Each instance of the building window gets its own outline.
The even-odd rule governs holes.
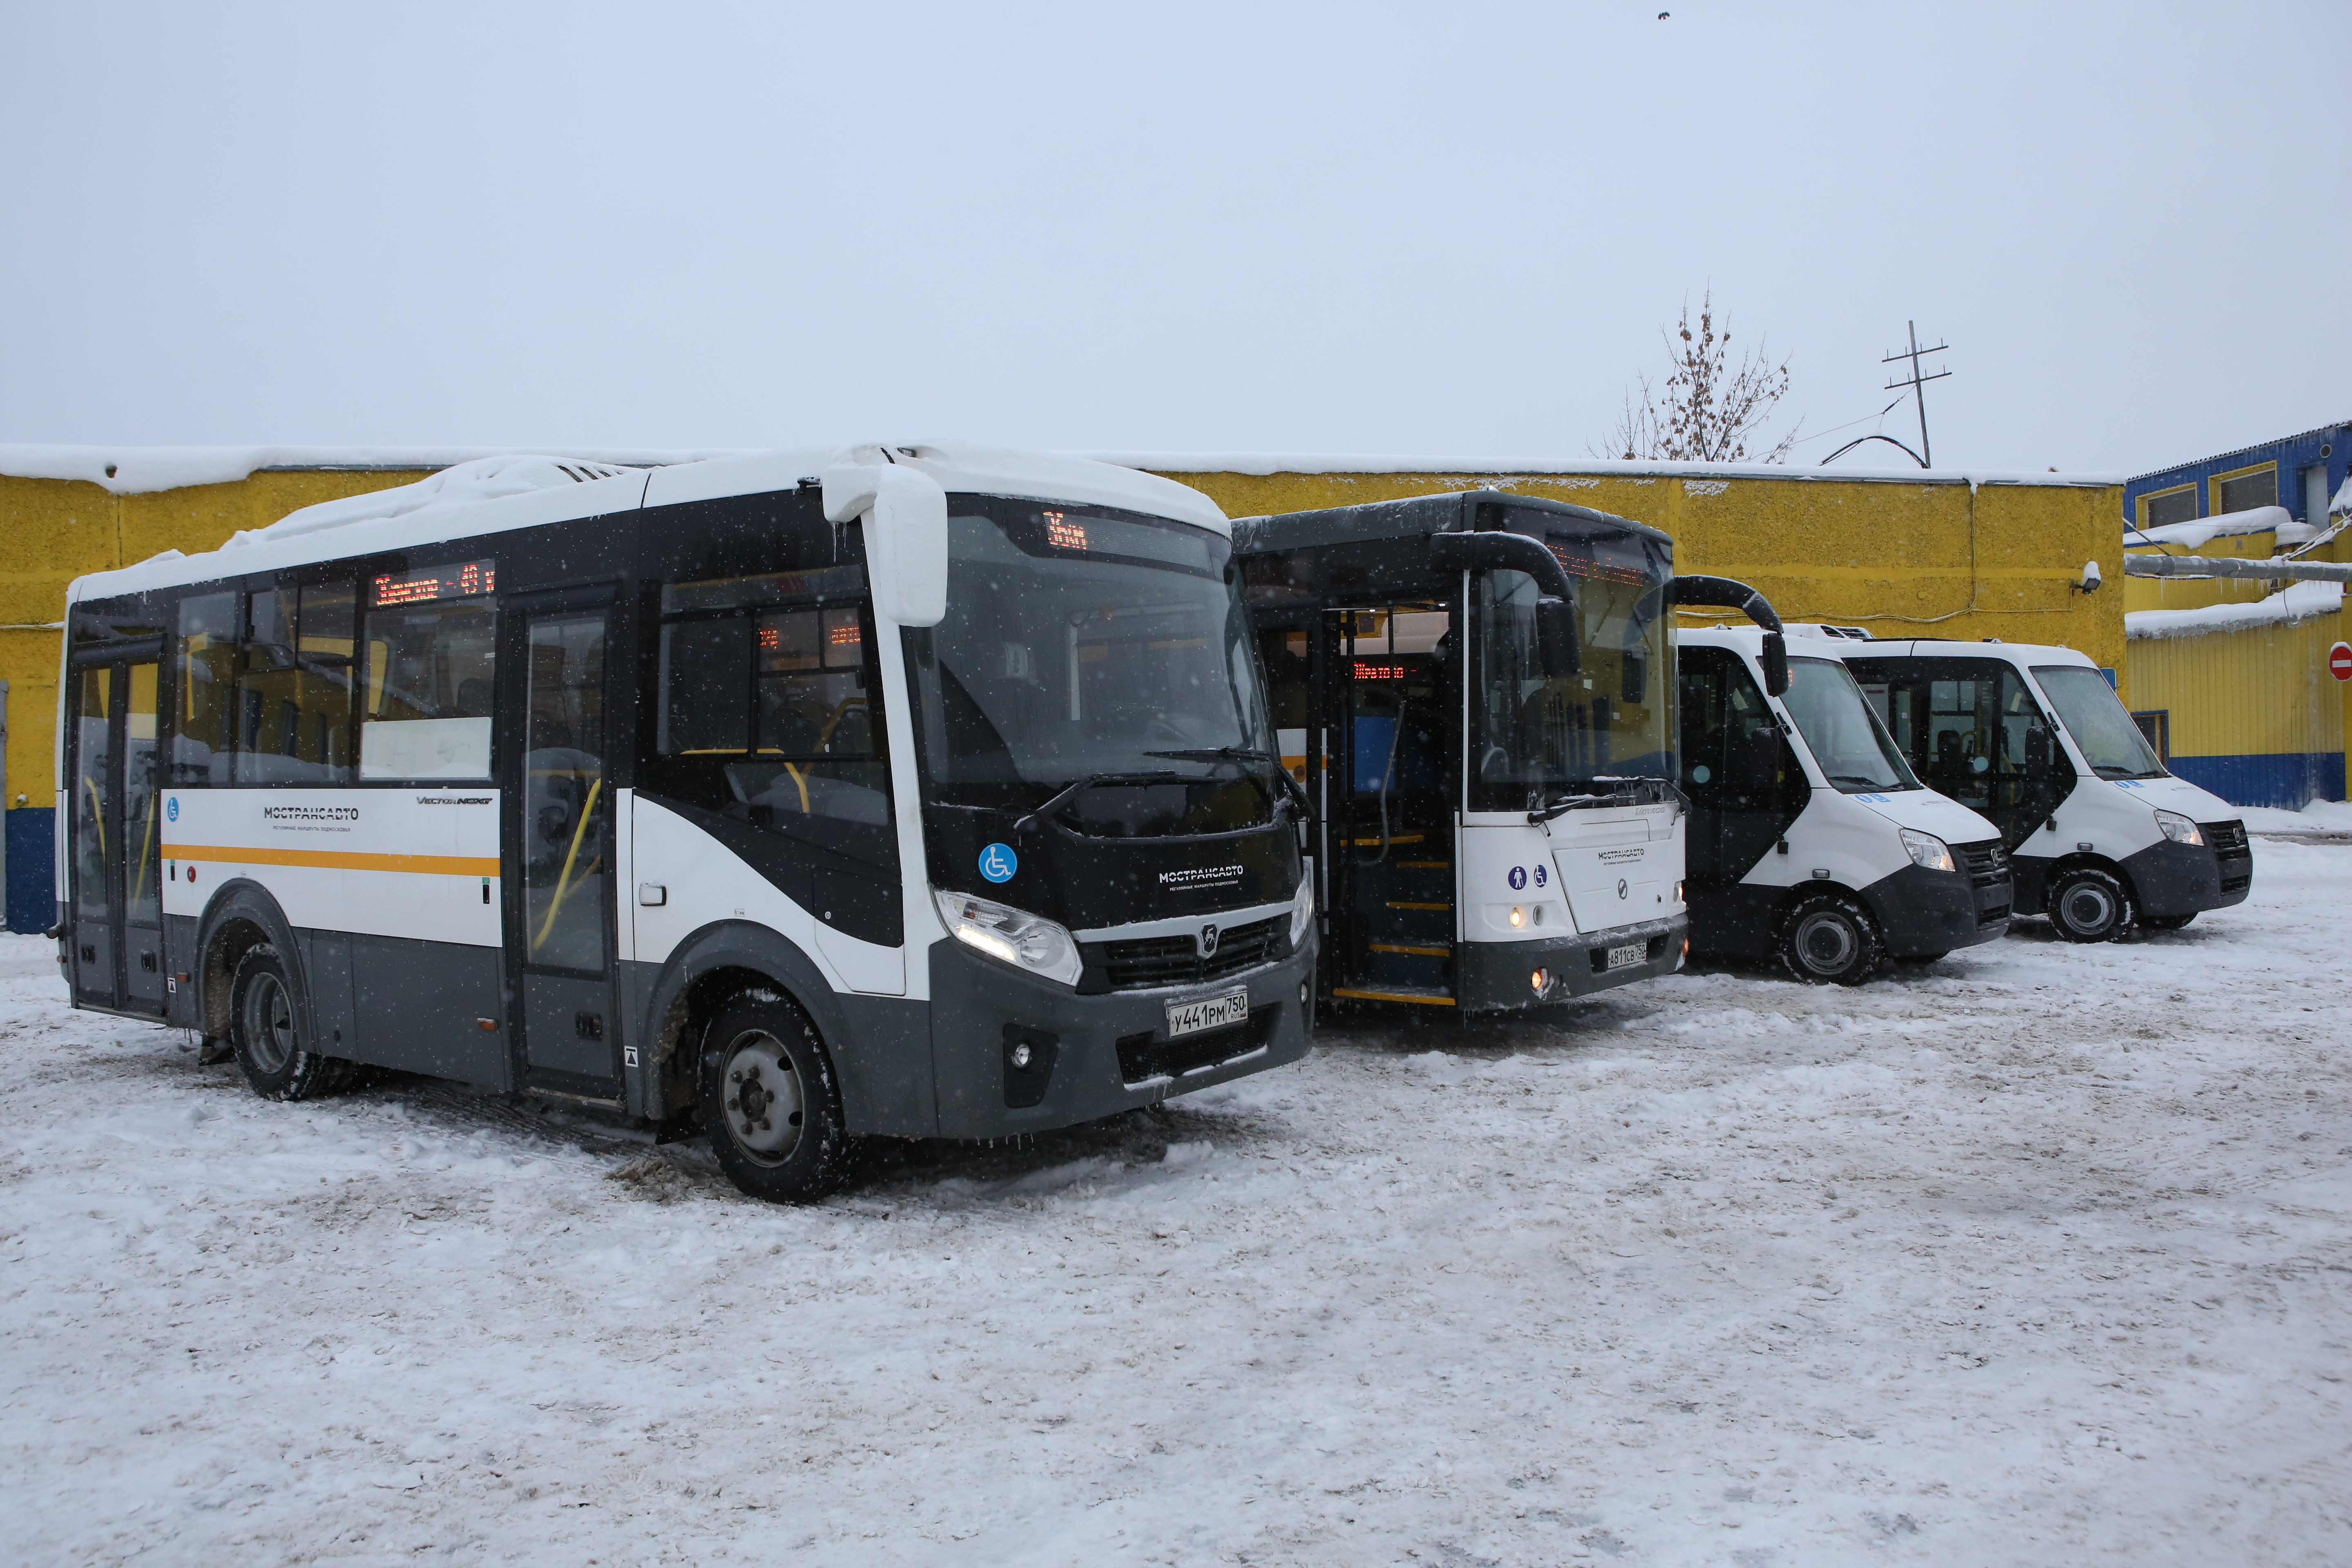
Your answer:
[[[2278,504],[2277,468],[2274,462],[2213,477],[2213,513],[2218,514],[2231,513]]]
[[[2197,494],[2195,485],[2189,484],[2161,491],[2143,495],[2139,498],[2140,525],[2143,529],[2194,521],[2197,515]]]
[[[2132,711],[2131,717],[2160,760],[2168,767],[2170,761],[2168,726],[2168,710]]]

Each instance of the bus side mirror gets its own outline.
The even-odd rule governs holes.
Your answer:
[[[1556,679],[1580,674],[1580,650],[1575,605],[1571,601],[1552,597],[1538,598],[1535,615],[1539,668],[1546,679]]]
[[[1766,632],[1762,640],[1761,663],[1768,694],[1776,698],[1784,695],[1790,688],[1790,674],[1785,639],[1780,631]]]
[[[2047,729],[2038,723],[2027,729],[2024,740],[2024,766],[2028,776],[2039,778],[2047,775],[2052,765],[2051,737]]]
[[[905,465],[844,465],[827,469],[823,477],[824,510],[828,521],[843,524],[864,513],[868,576],[877,621],[909,627],[935,626],[944,616],[948,571],[948,515],[945,491],[930,477]]]

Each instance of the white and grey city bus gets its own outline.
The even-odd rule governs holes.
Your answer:
[[[1279,767],[1223,516],[1191,489],[1111,466],[949,445],[793,451],[645,470],[501,459],[502,500],[437,482],[309,510],[216,550],[83,578],[71,587],[60,722],[60,952],[77,1005],[199,1029],[272,1099],[329,1091],[365,1064],[578,1100],[682,1131],[698,1121],[738,1185],[759,1196],[804,1199],[839,1184],[858,1135],[987,1139],[1075,1123],[1297,1058],[1307,1050],[1314,945],[1291,782]]]
[[[2005,933],[2012,904],[2010,869],[1994,824],[1920,784],[1836,655],[1842,645],[1788,627],[1784,679],[1769,671],[1768,633],[1740,626],[1683,631],[1678,647],[1682,788],[1689,802],[1688,870],[1692,947],[1696,953],[1756,959],[1774,957],[1799,980],[1858,984],[1880,971],[1885,961],[1928,962]]]
[[[1824,627],[1923,781],[1997,823],[2013,859],[2017,913],[2047,915],[2064,938],[2085,942],[2116,939],[2134,928],[2178,930],[2201,911],[2242,902],[2251,889],[2252,856],[2239,808],[2168,772],[2094,660],[2072,648],[2038,645],[1873,638],[1861,628]]]
[[[1684,805],[1675,786],[1675,602],[1770,608],[1741,584],[1674,575],[1670,539],[1638,522],[1549,500],[1479,491],[1238,521],[1234,532],[1285,755],[1302,779],[1314,814],[1308,839],[1325,911],[1320,990],[1332,1003],[1490,1012],[1549,1005],[1680,967],[1685,952]]]

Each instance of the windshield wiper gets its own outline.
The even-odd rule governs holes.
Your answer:
[[[1270,762],[1282,783],[1284,798],[1303,819],[1311,816],[1310,805],[1304,789],[1277,754],[1260,749],[1226,745],[1214,748],[1197,748],[1144,751],[1141,755],[1177,760],[1213,762]]]
[[[1626,777],[1601,775],[1586,782],[1591,784],[1613,784],[1630,786],[1604,794],[1580,793],[1552,797],[1530,805],[1527,816],[1530,824],[1539,825],[1574,810],[1674,803],[1679,811],[1688,811],[1688,802],[1673,781],[1646,775]]]
[[[1826,774],[1828,781],[1833,784],[1852,784],[1860,786],[1864,791],[1878,792],[1893,791],[1898,788],[1898,784],[1891,781],[1884,783],[1860,775],[1840,774]]]
[[[1108,784],[1142,784],[1177,782],[1181,777],[1171,769],[1146,772],[1109,773],[1088,775],[1074,782],[1059,791],[1040,805],[1015,821],[1013,830],[1017,834],[1027,832],[1042,820],[1048,818],[1080,794],[1091,788]]]

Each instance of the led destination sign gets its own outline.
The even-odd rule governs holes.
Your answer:
[[[378,607],[491,595],[495,590],[495,560],[483,558],[398,575],[382,574],[370,579],[369,605]]]

